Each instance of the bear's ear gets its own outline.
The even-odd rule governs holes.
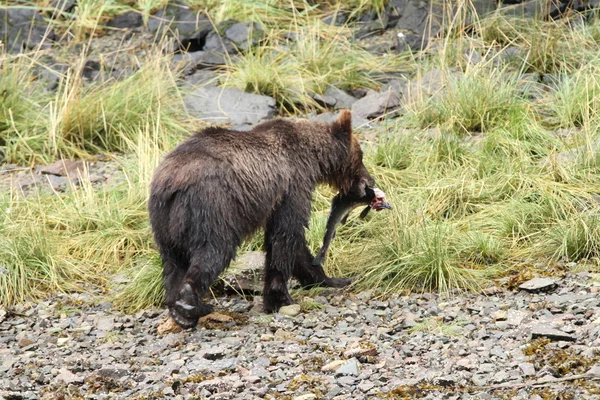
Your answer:
[[[350,110],[342,110],[339,115],[337,120],[332,124],[332,131],[335,136],[341,138],[349,138],[352,133],[352,118]]]

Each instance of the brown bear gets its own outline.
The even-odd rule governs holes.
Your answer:
[[[201,301],[211,285],[234,258],[238,247],[244,239],[264,226],[266,259],[263,299],[265,312],[275,312],[282,306],[294,303],[287,289],[287,280],[293,275],[304,286],[316,285],[342,287],[350,283],[350,279],[327,277],[320,265],[313,265],[313,256],[306,244],[305,231],[309,223],[312,194],[318,184],[325,183],[339,190],[342,195],[358,199],[366,198],[366,187],[373,187],[375,182],[363,164],[363,156],[358,140],[352,133],[350,111],[343,110],[336,122],[328,124],[300,120],[276,119],[256,125],[251,131],[243,132],[214,127],[202,130],[181,143],[167,155],[158,167],[153,178],[148,206],[151,226],[163,263],[163,278],[166,294],[165,303],[175,321],[183,328],[195,327],[199,318],[211,312],[211,307]]]

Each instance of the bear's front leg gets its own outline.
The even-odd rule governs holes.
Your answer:
[[[265,249],[266,253],[265,280],[263,294],[263,303],[264,311],[268,313],[277,312],[280,307],[294,303],[289,293],[287,283],[292,273],[296,261],[296,257],[300,256],[305,243],[304,229],[308,224],[308,220],[310,213],[310,192],[303,195],[287,194],[270,216],[265,231]]]

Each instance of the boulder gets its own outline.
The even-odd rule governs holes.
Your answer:
[[[15,53],[33,49],[37,47],[46,48],[50,47],[50,41],[55,39],[56,35],[49,28],[47,24],[39,13],[34,9],[30,7],[12,7],[10,8],[0,8],[0,41],[8,52]]]
[[[276,115],[276,104],[274,99],[270,97],[261,95],[247,93],[239,89],[215,87],[202,87],[187,95],[184,99],[184,103],[188,112],[192,115],[198,118],[214,124],[255,124],[263,120],[271,118]]]
[[[382,92],[372,92],[356,102],[352,105],[352,114],[360,118],[369,119],[380,117],[386,113],[395,109],[400,105],[400,95],[390,89]]]

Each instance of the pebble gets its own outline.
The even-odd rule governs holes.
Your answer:
[[[519,287],[520,289],[525,290],[529,292],[547,291],[554,288],[556,285],[556,281],[551,278],[534,278],[523,283]]]
[[[358,376],[360,373],[360,365],[357,359],[356,358],[352,358],[344,363],[344,364],[335,371],[335,375],[338,376]]]
[[[282,314],[290,317],[294,317],[298,316],[301,312],[301,306],[297,304],[291,304],[293,305],[284,306],[279,309],[279,314]]]
[[[581,288],[573,281],[588,285],[592,277],[567,277],[561,281],[560,297],[549,302],[547,293],[497,291],[488,298],[474,294],[462,294],[440,303],[436,295],[392,295],[384,300],[333,291],[314,298],[325,307],[292,318],[278,313],[270,316],[249,313],[249,322],[232,324],[228,319],[211,320],[212,329],[200,327],[190,331],[157,333],[157,328],[169,318],[165,310],[149,310],[133,315],[117,314],[109,305],[80,307],[80,313],[70,316],[53,311],[52,307],[57,301],[66,302],[63,295],[18,311],[19,315],[7,314],[0,327],[0,397],[17,398],[5,390],[17,391],[21,398],[46,388],[59,396],[64,388],[70,388],[69,396],[90,397],[92,392],[101,393],[95,385],[108,380],[116,385],[115,399],[157,395],[167,398],[249,399],[254,398],[377,398],[377,393],[390,393],[402,386],[438,385],[427,393],[430,400],[487,398],[485,388],[470,395],[455,392],[457,388],[481,386],[555,378],[560,375],[545,362],[555,351],[572,351],[586,358],[598,357],[600,328],[592,322],[600,317],[600,303],[593,301],[582,303]],[[433,319],[443,327],[455,324],[463,328],[459,335],[443,329],[410,331],[408,327]],[[537,354],[531,355],[525,351],[532,338],[542,334],[559,334]],[[214,304],[228,311],[242,300],[236,297],[214,299]],[[591,399],[584,386],[570,388],[578,399]],[[548,388],[554,399],[565,386],[553,385]],[[599,364],[589,368],[590,374],[600,374]],[[508,389],[493,394],[509,396]],[[548,307],[560,308],[554,315]],[[531,303],[537,305],[533,311],[528,310]],[[36,368],[24,367],[35,363]]]

